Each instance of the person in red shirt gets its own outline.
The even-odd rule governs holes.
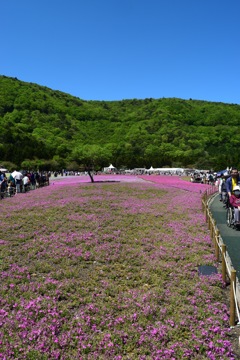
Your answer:
[[[240,223],[240,188],[239,186],[235,186],[233,189],[233,192],[229,199],[230,203],[231,206],[234,207],[234,216],[235,224],[239,225]]]

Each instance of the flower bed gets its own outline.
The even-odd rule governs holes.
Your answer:
[[[0,314],[1,333],[0,338],[0,359],[142,359],[234,359],[231,343],[227,340],[229,313],[223,301],[223,286],[220,275],[199,277],[198,265],[215,265],[214,253],[201,210],[200,191],[206,185],[185,183],[176,177],[147,177],[148,181],[131,176],[101,177],[94,178],[101,181],[91,185],[86,178],[69,178],[52,182],[48,187],[7,199],[2,202],[0,218],[1,279]]]

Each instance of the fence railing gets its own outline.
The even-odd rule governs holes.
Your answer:
[[[225,284],[230,283],[230,320],[229,318],[230,328],[240,324],[240,285],[236,275],[236,271],[233,266],[229,255],[227,251],[227,247],[224,243],[218,228],[210,210],[209,204],[215,195],[216,195],[217,189],[214,185],[204,192],[202,199],[202,205],[205,216],[206,221],[210,234],[214,246],[216,259],[218,263],[221,263],[222,279]]]

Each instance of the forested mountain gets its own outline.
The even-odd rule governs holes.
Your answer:
[[[54,168],[72,168],[85,163],[86,154],[89,154],[89,162],[95,163],[95,167],[108,166],[110,161],[117,167],[149,167],[176,166],[219,169],[234,165],[240,166],[240,153],[239,149],[240,139],[239,127],[240,123],[240,105],[193,100],[184,100],[176,98],[146,99],[140,100],[136,99],[116,101],[85,101],[71,95],[32,83],[23,82],[15,78],[0,76],[0,164],[10,162],[18,166],[46,166]]]

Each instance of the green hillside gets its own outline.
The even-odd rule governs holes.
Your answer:
[[[96,168],[108,165],[110,161],[117,167],[148,167],[177,166],[218,169],[233,165],[240,166],[240,160],[239,150],[240,138],[239,128],[240,122],[240,105],[172,98],[112,101],[85,101],[71,95],[32,83],[23,82],[15,78],[0,76],[0,163],[10,162],[18,166],[39,164],[53,168],[72,167],[86,163],[86,153],[91,158]]]

